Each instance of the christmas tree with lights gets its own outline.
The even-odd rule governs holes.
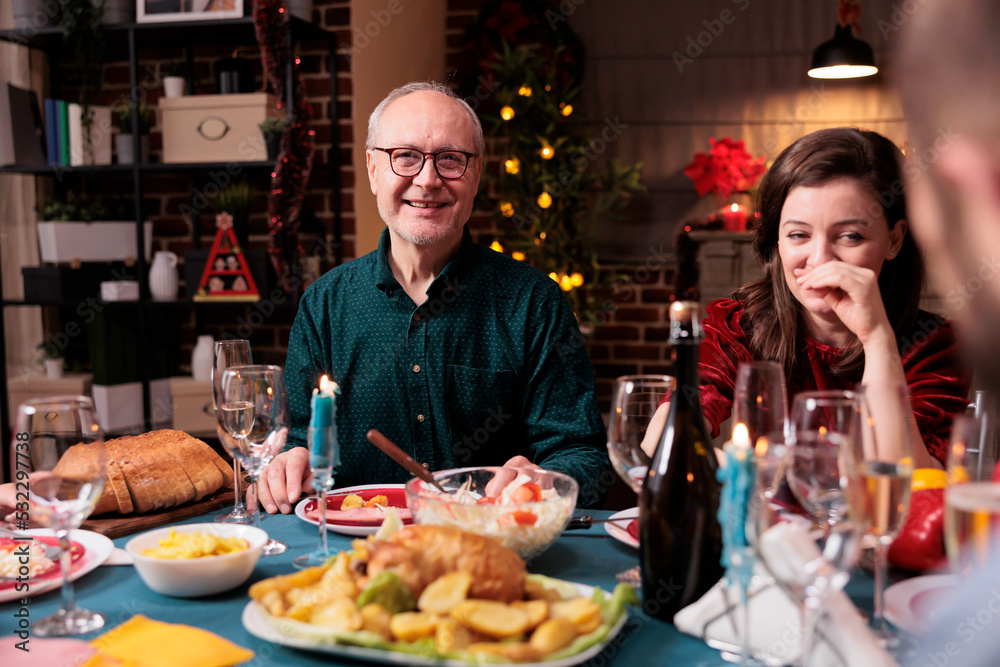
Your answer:
[[[624,278],[602,269],[598,260],[596,235],[600,226],[619,220],[632,195],[645,190],[640,181],[640,164],[626,167],[606,157],[607,145],[622,132],[611,125],[601,128],[595,138],[580,130],[574,103],[580,92],[582,45],[565,24],[553,31],[544,24],[544,12],[540,15],[547,39],[531,42],[532,26],[539,27],[539,15],[519,14],[506,3],[500,3],[502,26],[489,15],[480,21],[485,29],[498,36],[495,46],[482,37],[471,40],[466,60],[486,69],[477,77],[466,75],[467,84],[459,89],[469,100],[476,90],[469,84],[488,82],[492,89],[487,99],[472,97],[487,135],[490,156],[500,158],[484,165],[480,210],[491,210],[493,226],[499,233],[491,248],[537,267],[561,285],[585,333],[605,320],[614,284]],[[516,48],[502,37],[516,37]]]

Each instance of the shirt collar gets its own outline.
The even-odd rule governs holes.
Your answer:
[[[463,227],[463,239],[459,249],[432,283],[428,290],[428,296],[435,295],[441,290],[446,288],[450,285],[458,282],[459,277],[463,275],[472,254],[472,246],[474,245],[468,225]],[[391,246],[391,238],[387,226],[381,233],[376,259],[375,275],[377,288],[389,295],[390,291],[401,287],[391,269],[387,256]]]

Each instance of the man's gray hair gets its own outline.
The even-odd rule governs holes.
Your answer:
[[[475,112],[467,102],[454,93],[452,89],[440,83],[431,81],[413,82],[397,88],[390,92],[375,109],[369,118],[366,148],[370,150],[375,147],[375,142],[381,131],[381,121],[385,110],[391,103],[400,98],[415,92],[429,91],[443,94],[457,102],[466,112],[472,121],[474,134],[474,150],[477,155],[483,156],[485,151],[485,145],[481,123]]]

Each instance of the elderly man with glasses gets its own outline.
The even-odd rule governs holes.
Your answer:
[[[375,427],[430,470],[482,465],[505,465],[505,480],[538,466],[571,474],[580,484],[580,506],[598,505],[614,478],[605,450],[604,429],[595,398],[593,372],[571,308],[555,282],[536,269],[472,242],[467,226],[483,167],[484,143],[481,125],[471,107],[441,84],[411,83],[391,92],[370,117],[366,147],[368,180],[386,226],[377,250],[328,272],[305,291],[288,343],[286,374],[292,418],[291,444],[304,445],[312,391],[323,374],[341,385],[336,416],[341,463],[335,474],[337,485],[402,482],[411,475],[365,440],[366,431]],[[309,480],[308,453],[295,445],[274,459],[261,483],[260,498],[267,512],[288,512]]]

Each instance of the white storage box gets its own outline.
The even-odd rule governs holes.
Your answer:
[[[101,295],[101,300],[106,302],[119,301],[134,301],[139,299],[139,285],[138,281],[106,281],[100,283]]]
[[[38,235],[42,262],[60,263],[68,263],[76,259],[87,262],[119,261],[137,257],[136,225],[135,221],[65,222],[54,222],[44,221],[38,223]],[[146,221],[144,225],[144,250],[147,261],[151,256],[153,223]]]
[[[197,437],[202,436],[215,437],[217,423],[214,412],[211,382],[198,381],[189,376],[170,377],[170,387],[173,404],[173,428],[186,432]]]
[[[151,424],[144,426],[142,384],[137,382],[114,385],[93,385],[92,389],[95,407],[99,424],[106,433],[140,433],[153,429],[166,427],[172,422],[173,414],[169,378],[150,381],[150,394]]]
[[[57,396],[77,395],[90,396],[93,376],[89,374],[65,374],[59,378],[50,378],[43,374],[37,374],[25,372],[15,376],[8,376],[7,381],[9,404],[9,413],[13,418],[19,405],[30,399]]]
[[[283,118],[283,113],[276,108],[277,96],[262,93],[220,95],[200,95],[159,99],[159,106],[162,112],[163,163],[180,163],[262,161],[267,159],[267,150],[259,124],[269,117]]]

